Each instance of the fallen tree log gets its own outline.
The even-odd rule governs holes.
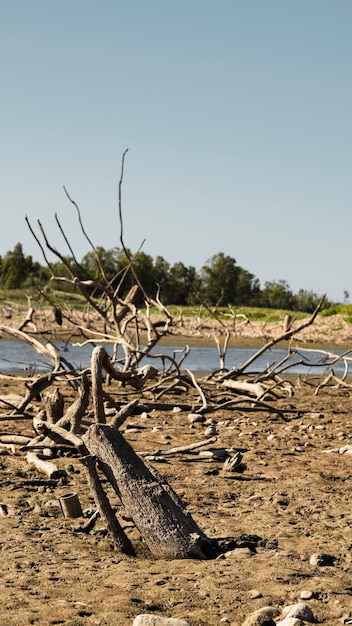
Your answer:
[[[66,471],[60,469],[53,463],[49,461],[44,457],[38,454],[31,452],[27,452],[26,458],[28,463],[35,466],[38,471],[48,476],[49,479],[68,478]]]
[[[213,557],[219,554],[219,546],[217,541],[208,538],[198,526],[190,514],[185,512],[177,495],[163,478],[137,455],[119,431],[107,425],[101,424],[92,424],[82,438],[90,453],[96,456],[100,463],[100,467],[107,477],[120,498],[126,513],[133,521],[154,556],[162,558],[193,558],[204,559]]]

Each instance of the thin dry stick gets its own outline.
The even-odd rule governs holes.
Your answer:
[[[285,332],[281,335],[275,339],[271,340],[267,343],[251,357],[241,366],[234,369],[224,375],[221,379],[222,380],[229,378],[235,374],[237,376],[242,373],[256,360],[264,353],[279,342],[288,340],[294,335],[298,333],[313,323],[321,308],[323,304],[325,299],[325,294],[321,299],[315,310],[308,320],[305,321],[296,328]]]
[[[165,450],[157,450],[153,452],[143,452],[139,455],[145,457],[156,456],[169,456],[181,453],[188,453],[198,449],[207,445],[211,445],[217,441],[217,437],[213,437],[206,440],[201,441],[193,444],[183,446],[175,447],[171,449]]]
[[[204,393],[200,386],[197,382],[194,375],[190,370],[186,369],[185,370],[186,372],[189,376],[194,386],[199,393],[201,397],[202,401],[202,407],[198,410],[196,411],[199,413],[203,413],[201,412],[206,411],[208,404]]]

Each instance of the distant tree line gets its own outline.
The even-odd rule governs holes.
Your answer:
[[[258,279],[251,273],[237,264],[236,260],[232,257],[220,252],[210,258],[199,272],[192,266],[187,267],[181,261],[172,265],[159,255],[155,259],[143,252],[139,252],[135,255],[127,251],[133,259],[134,270],[146,293],[154,298],[159,288],[161,301],[166,305],[175,305],[184,306],[205,303],[209,306],[252,306],[308,312],[312,312],[321,298],[314,292],[301,289],[295,295],[285,280],[266,281],[262,289]],[[68,269],[63,261],[51,263],[50,269],[24,254],[22,244],[18,243],[13,249],[0,258],[0,288],[9,289],[23,289],[36,286],[42,287],[46,285],[53,273],[57,276],[69,277]],[[127,272],[128,260],[124,251],[117,247],[107,250],[99,246],[95,251],[86,253],[79,264],[70,257],[64,257],[76,276],[83,280],[89,277],[98,280],[102,280],[101,267],[106,278],[114,287],[120,286],[122,298],[126,294],[135,281],[131,271]],[[66,283],[57,283],[56,288],[69,289]]]

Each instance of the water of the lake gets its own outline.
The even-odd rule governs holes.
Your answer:
[[[0,372],[18,372],[37,373],[46,371],[51,368],[51,364],[28,345],[19,341],[0,339]],[[344,364],[341,360],[334,364],[332,359],[327,359],[322,352],[301,349],[298,353],[291,357],[290,362],[291,366],[287,373],[316,374],[325,375],[332,367],[336,375],[344,373]],[[216,371],[220,365],[217,349],[212,347],[191,347],[188,356],[182,361],[181,371],[187,368],[195,373],[204,373]],[[89,367],[92,350],[91,345],[78,346],[62,343],[55,344],[61,356],[69,362],[72,366],[82,368]],[[269,366],[272,368],[276,363],[280,363],[287,355],[287,350],[274,348],[257,359],[246,371],[251,372],[261,372]],[[226,356],[225,365],[227,369],[238,367],[245,363],[257,350],[252,348],[228,348]],[[161,358],[156,358],[156,355],[165,355],[174,358],[179,363],[183,353],[182,348],[169,346],[160,346],[153,349],[154,358],[142,360],[141,365],[151,363],[160,370],[163,366]],[[105,346],[106,350],[111,354],[113,346]],[[302,361],[309,362],[310,366],[302,365]],[[339,355],[342,351],[334,351],[333,355]],[[122,350],[116,357],[123,358]],[[166,358],[165,367],[169,366],[169,362]]]

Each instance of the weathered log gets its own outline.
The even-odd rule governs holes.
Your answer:
[[[0,443],[11,444],[24,445],[28,444],[31,440],[31,438],[27,436],[23,435],[13,434],[10,433],[6,434],[4,433],[0,435]]]
[[[221,386],[233,389],[234,391],[239,393],[243,392],[243,393],[257,398],[261,398],[268,393],[270,394],[270,388],[261,383],[254,383],[246,381],[224,380]]]
[[[50,440],[59,445],[68,443],[75,447],[82,455],[86,455],[88,452],[86,447],[81,438],[74,433],[70,432],[56,424],[50,424],[38,418],[33,418],[33,424],[34,430],[42,436],[50,438]],[[37,438],[31,442],[35,445],[38,443]]]
[[[126,405],[124,405],[116,415],[112,418],[110,422],[110,426],[114,426],[117,430],[133,412],[137,405],[138,405],[139,401],[138,399],[134,400],[133,400]]]
[[[63,415],[64,403],[64,399],[61,393],[57,387],[54,391],[50,392],[43,393],[41,396],[41,400],[43,404],[47,419],[49,423],[56,423],[61,419]]]
[[[147,465],[134,451],[119,431],[109,426],[101,424],[92,424],[82,438],[91,454],[96,455],[104,472],[108,477],[113,487],[118,494],[128,516],[131,517],[153,555],[162,558],[194,558],[205,559],[218,554],[218,545],[216,541],[208,538],[198,526],[189,513],[184,512],[179,499],[165,480]]]
[[[68,428],[72,433],[76,433],[79,431],[82,419],[85,414],[89,401],[90,389],[88,379],[86,375],[82,373],[82,382],[79,388],[79,396],[69,407],[64,415],[57,422],[57,426],[64,428]]]
[[[34,465],[39,472],[47,475],[49,479],[54,479],[63,477],[67,478],[67,474],[65,470],[61,470],[53,463],[48,461],[43,457],[39,455],[32,452],[27,452],[27,461],[30,465]]]
[[[118,521],[108,498],[103,489],[96,469],[96,457],[92,455],[87,455],[80,459],[84,466],[86,471],[87,482],[93,493],[97,508],[102,519],[105,521],[108,531],[118,550],[126,554],[133,555],[135,554],[133,547]]]

